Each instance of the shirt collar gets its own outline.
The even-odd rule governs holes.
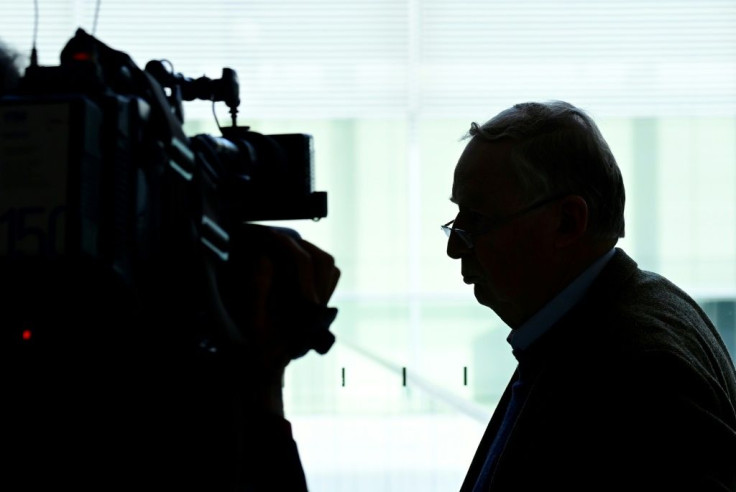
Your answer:
[[[514,351],[525,350],[545,333],[568,311],[582,298],[595,279],[614,254],[614,247],[595,261],[564,289],[528,320],[519,327],[511,332],[507,338]]]

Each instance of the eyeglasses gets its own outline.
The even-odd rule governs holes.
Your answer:
[[[454,219],[441,226],[441,228],[449,239],[454,232],[462,240],[468,249],[472,249],[474,246],[475,238],[499,228],[545,205],[568,195],[568,193],[565,193],[542,199],[533,203],[527,207],[502,219],[494,221],[486,227],[479,231],[471,232],[466,230],[453,227]]]

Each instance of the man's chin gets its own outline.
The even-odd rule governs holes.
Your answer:
[[[478,284],[474,284],[474,295],[479,304],[490,308],[495,311],[494,304],[492,297],[488,295],[483,286]]]
[[[489,295],[482,287],[475,283],[474,288],[474,294],[478,303],[489,308],[505,323],[511,327],[513,322],[513,317],[508,314],[511,313],[511,305],[506,303],[501,302],[494,296]]]

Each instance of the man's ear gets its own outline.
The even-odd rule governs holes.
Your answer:
[[[559,247],[565,247],[579,240],[586,232],[588,228],[588,224],[589,212],[587,203],[583,197],[578,195],[569,195],[560,200],[559,205],[559,219],[556,244]]]

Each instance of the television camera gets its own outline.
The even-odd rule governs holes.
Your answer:
[[[242,301],[252,294],[249,285],[256,257],[273,249],[259,221],[325,218],[327,211],[326,192],[313,191],[313,140],[309,134],[265,135],[237,125],[239,86],[236,71],[223,67],[221,79],[187,78],[162,61],[152,60],[141,70],[126,53],[111,48],[80,28],[63,49],[59,66],[40,66],[32,59],[14,93],[0,98],[0,258],[3,312],[9,322],[5,346],[14,351],[58,351],[60,347],[93,347],[102,358],[107,351],[173,344],[212,354],[248,346],[248,314]],[[336,314],[336,309],[308,305],[285,284],[273,295],[294,300],[295,308],[284,311],[283,325],[289,328],[293,354],[300,355],[312,349],[324,355],[335,340],[328,328]],[[220,128],[222,136],[184,134],[183,100],[223,101],[228,107],[233,125]],[[277,275],[286,275],[292,264],[277,261]]]

